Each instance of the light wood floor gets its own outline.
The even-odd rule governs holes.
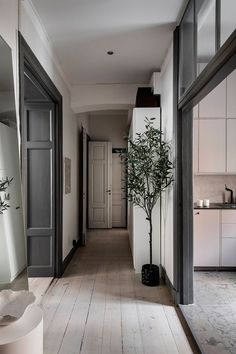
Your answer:
[[[41,278],[35,277],[32,277],[28,278],[28,285],[29,291],[33,292],[36,298],[35,301],[35,303],[40,304],[42,303],[43,298],[49,287],[53,281],[53,278],[51,277],[39,277]]]
[[[173,354],[178,353],[187,354],[192,353],[189,343],[178,318],[175,308],[172,306],[168,292],[165,286],[150,288],[142,285],[138,276],[134,274],[128,240],[128,235],[126,230],[112,230],[90,231],[87,246],[78,250],[62,278],[53,281],[42,301],[44,313],[45,354],[73,354],[77,353],[88,354]]]

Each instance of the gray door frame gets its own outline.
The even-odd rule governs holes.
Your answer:
[[[197,78],[178,102],[179,70],[179,27],[177,27],[174,33],[174,139],[176,159],[175,171],[174,194],[174,279],[173,289],[174,287],[175,301],[178,304],[191,304],[193,301],[193,204],[193,174],[192,170],[193,160],[193,118],[192,109],[198,103],[236,68],[236,31],[234,31],[227,41],[218,51],[214,57],[201,74]]]
[[[60,277],[63,273],[65,266],[63,265],[62,246],[62,234],[63,226],[62,222],[63,218],[63,136],[62,113],[62,96],[55,86],[21,34],[20,31],[18,35],[19,45],[19,61],[20,91],[20,129],[23,137],[24,135],[24,128],[23,124],[24,110],[24,74],[27,69],[27,75],[30,73],[31,78],[37,86],[41,87],[42,89],[54,104],[55,112],[55,239],[54,262],[54,277]],[[21,145],[21,165],[23,168],[24,154],[24,150]],[[23,191],[26,190],[24,172],[22,169]],[[26,206],[26,200],[24,204]]]

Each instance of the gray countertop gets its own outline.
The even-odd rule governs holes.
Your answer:
[[[217,209],[232,210],[236,210],[236,204],[217,203],[210,203],[210,206],[208,207],[198,207],[196,203],[194,203],[194,209],[201,210],[208,210]]]

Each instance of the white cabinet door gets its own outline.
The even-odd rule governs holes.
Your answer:
[[[235,97],[236,87],[236,70],[234,70],[227,78],[227,117],[230,118],[236,118],[236,101]]]
[[[227,119],[227,172],[230,173],[236,173],[236,137],[235,139],[236,131],[236,119]]]
[[[220,210],[211,210],[201,211],[195,210],[194,213],[194,266],[219,266],[220,264]]]
[[[236,266],[236,238],[222,238],[222,266]]]
[[[199,169],[198,157],[199,157],[198,151],[199,147],[198,140],[199,131],[198,124],[198,120],[194,119],[193,123],[194,135],[193,133],[194,138],[193,145],[193,156],[194,162],[193,160],[194,168],[194,172],[197,173],[198,173]]]
[[[222,224],[222,235],[223,239],[224,237],[229,238],[236,238],[236,224]]]
[[[197,105],[193,107],[193,119],[198,119],[199,113],[199,105]]]
[[[202,118],[225,118],[226,116],[226,80],[224,80],[199,103],[199,117]]]
[[[199,122],[199,173],[225,173],[226,165],[226,119],[200,119]]]
[[[236,224],[236,210],[222,210],[222,223],[225,224]]]

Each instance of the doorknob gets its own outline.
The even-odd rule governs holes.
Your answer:
[[[106,192],[111,193],[111,190],[107,190]]]

